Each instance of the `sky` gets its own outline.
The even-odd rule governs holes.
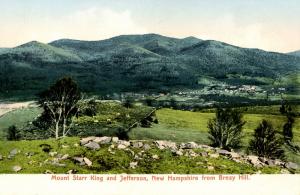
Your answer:
[[[294,0],[41,0],[0,0],[0,47],[13,47],[34,40],[46,43],[59,39],[66,38],[84,40],[100,40],[123,34],[140,34],[153,33],[180,38],[191,36],[206,40],[216,40],[243,47],[264,49],[268,51],[287,52],[300,50],[300,0]]]

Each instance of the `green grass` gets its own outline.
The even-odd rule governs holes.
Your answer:
[[[144,152],[142,159],[138,160],[138,165],[136,169],[131,169],[129,165],[131,162],[136,161],[130,151],[114,149],[115,154],[108,153],[108,146],[102,146],[100,150],[94,151],[89,150],[84,147],[74,145],[79,143],[79,138],[73,137],[57,140],[51,139],[45,140],[23,141],[14,142],[12,141],[0,141],[0,154],[4,156],[4,159],[0,161],[0,173],[13,173],[12,167],[17,165],[22,167],[21,173],[44,173],[48,170],[54,173],[67,173],[68,170],[77,170],[77,173],[128,173],[132,174],[139,173],[150,173],[159,174],[163,173],[192,174],[213,174],[217,173],[236,174],[253,174],[259,170],[263,173],[279,173],[280,169],[277,167],[269,168],[267,167],[259,169],[249,165],[232,161],[221,157],[217,158],[203,157],[199,156],[197,157],[175,156],[168,150],[159,150],[153,147],[151,149]],[[65,168],[49,164],[55,157],[51,157],[48,153],[44,152],[40,146],[42,144],[48,144],[52,147],[51,151],[60,154],[68,154],[70,159],[62,160],[59,162],[65,164]],[[77,165],[73,162],[72,157],[86,157],[92,161],[93,165],[90,167]],[[7,159],[7,156],[12,149],[16,149],[20,152],[12,159]],[[132,148],[135,154],[139,153],[143,149],[136,149]],[[33,156],[29,157],[24,153],[34,152]],[[215,170],[208,170],[206,166],[213,166]],[[151,158],[155,154],[159,156],[158,160]],[[194,151],[197,152],[201,152],[201,148]]]
[[[9,126],[14,125],[20,128],[24,126],[29,123],[29,122],[34,120],[34,118],[38,116],[41,112],[40,108],[26,108],[22,109],[18,109],[10,112],[0,117],[0,139],[3,139],[5,135],[5,131],[7,130]]]
[[[170,140],[178,142],[182,142],[193,141],[204,144],[209,144],[207,122],[216,115],[213,113],[207,113],[184,111],[168,109],[161,109],[156,112],[159,124],[155,125],[151,128],[137,128],[133,129],[130,133],[130,139],[159,139]],[[256,127],[258,126],[262,119],[265,119],[271,121],[273,125],[278,131],[282,131],[282,127],[286,121],[286,117],[281,115],[261,114],[244,114],[244,119],[247,123],[244,125],[243,132],[244,136],[242,140],[242,150],[246,149]],[[294,135],[294,140],[293,140],[296,144],[300,145],[300,118],[298,117],[295,121],[293,129]],[[287,159],[296,162],[300,165],[300,156],[287,150],[286,151]]]

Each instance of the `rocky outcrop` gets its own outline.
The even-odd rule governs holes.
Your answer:
[[[222,149],[216,148],[206,145],[198,144],[194,142],[190,142],[178,144],[174,142],[163,140],[158,140],[151,142],[152,141],[134,140],[128,141],[120,140],[116,137],[87,137],[80,140],[81,145],[85,147],[94,150],[100,149],[101,145],[107,144],[110,145],[108,150],[111,154],[115,154],[112,149],[116,149],[129,151],[136,160],[142,159],[144,150],[156,149],[165,150],[170,150],[174,156],[185,156],[190,158],[194,158],[200,156],[206,158],[223,158],[231,160],[240,163],[248,164],[253,166],[259,168],[266,166],[270,166],[271,167],[276,166],[280,167],[283,173],[290,173],[290,171],[294,171],[299,169],[299,166],[297,164],[290,162],[284,162],[278,159],[272,159],[239,153]],[[74,157],[73,159],[77,164],[83,165],[92,166],[92,162],[84,159],[84,157]],[[134,169],[138,166],[138,162],[131,162],[129,166],[130,168]],[[142,151],[136,154],[129,148],[136,149],[141,149]],[[161,158],[157,155],[153,155],[152,158],[154,160],[158,160]],[[207,168],[210,170],[214,170],[214,167],[211,166]]]

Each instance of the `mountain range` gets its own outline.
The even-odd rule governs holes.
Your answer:
[[[245,80],[237,79],[240,84],[244,82],[256,84],[264,84],[261,78],[274,79],[300,71],[300,57],[298,52],[286,54],[239,47],[213,40],[203,40],[193,37],[189,37],[181,39],[154,34],[147,34],[143,35],[123,35],[100,41],[86,41],[67,39],[62,39],[46,44],[34,41],[12,48],[0,48],[0,93],[8,93],[16,91],[32,93],[46,88],[57,79],[66,75],[74,77],[84,91],[104,93],[124,91],[142,91],[146,90],[163,91],[175,88],[195,88],[199,87],[198,79],[202,77],[208,77],[227,82],[232,81],[231,77],[237,78],[246,77],[251,79]]]

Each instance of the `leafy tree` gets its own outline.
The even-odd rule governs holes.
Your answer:
[[[217,108],[216,113],[216,117],[213,119],[209,120],[208,124],[209,134],[209,138],[212,142],[212,146],[226,149],[235,148],[239,147],[240,145],[242,134],[242,128],[245,123],[242,119],[242,113],[239,111],[235,109],[228,108],[222,109],[224,108]]]
[[[293,137],[293,133],[292,128],[293,128],[294,120],[293,116],[288,114],[287,117],[287,122],[284,124],[283,129],[283,134],[285,141],[289,142],[292,141]]]
[[[78,111],[78,104],[77,104],[81,97],[80,91],[76,83],[72,79],[68,77],[64,77],[56,82],[53,86],[39,94],[39,105],[43,108],[44,112],[42,113],[41,124],[43,122],[54,127],[53,133],[55,134],[55,138],[57,139],[61,136],[66,136],[70,129],[71,120],[73,116],[75,116]]]
[[[18,140],[20,139],[20,135],[19,131],[15,125],[13,125],[9,127],[7,133],[7,140],[14,141]]]
[[[133,106],[133,100],[134,102],[133,98],[129,97],[128,97],[124,100],[123,105],[124,107],[128,108],[132,108]]]
[[[250,141],[248,149],[255,154],[259,156],[270,158],[283,158],[284,156],[284,152],[282,148],[281,148],[283,143],[281,139],[276,136],[276,131],[273,127],[271,123],[265,120],[262,120],[262,121],[259,125],[255,130],[253,139]]]

